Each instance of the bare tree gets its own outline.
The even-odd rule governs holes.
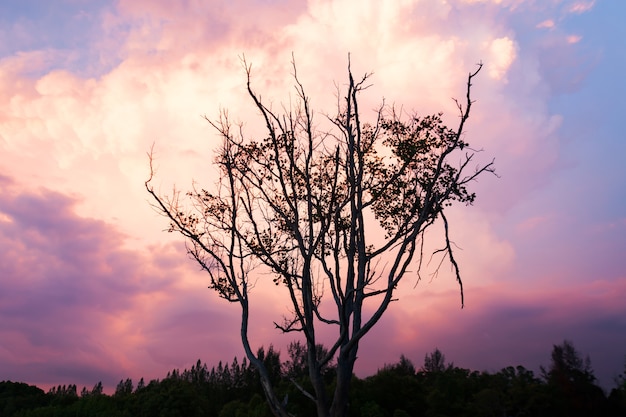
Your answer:
[[[476,197],[466,186],[484,172],[493,172],[493,161],[470,169],[475,153],[465,141],[463,132],[472,104],[470,97],[471,83],[482,67],[469,74],[465,104],[457,103],[461,118],[456,130],[445,126],[439,114],[422,117],[415,115],[405,118],[393,109],[383,105],[379,108],[372,123],[363,123],[358,97],[368,85],[369,73],[355,81],[349,65],[347,91],[344,98],[338,98],[337,115],[321,118],[329,124],[325,131],[315,125],[309,99],[293,65],[298,104],[281,112],[270,109],[251,87],[251,67],[243,61],[247,76],[247,90],[265,124],[264,139],[245,138],[241,125],[234,125],[224,111],[216,121],[208,120],[222,138],[214,160],[221,174],[214,190],[196,189],[186,194],[192,206],[185,206],[177,193],[168,197],[159,195],[152,186],[153,170],[145,185],[158,210],[170,220],[170,231],[178,232],[186,238],[189,253],[208,274],[212,288],[223,298],[241,306],[241,337],[246,356],[258,370],[269,406],[276,416],[289,416],[286,406],[277,397],[262,362],[253,354],[248,334],[251,288],[263,270],[270,271],[276,285],[284,286],[289,293],[291,312],[274,325],[282,332],[301,332],[306,342],[308,374],[314,391],[300,390],[313,401],[319,417],[347,415],[349,388],[360,342],[380,319],[394,298],[394,292],[412,264],[422,265],[425,231],[440,218],[443,226],[444,248],[434,252],[450,262],[459,285],[463,305],[463,290],[459,268],[454,256],[444,209],[454,201],[470,205]],[[325,355],[320,355],[317,331],[321,326],[332,326],[336,331]],[[334,392],[327,394],[322,369],[336,358],[337,374]]]

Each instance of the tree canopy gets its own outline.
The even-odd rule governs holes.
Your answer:
[[[310,390],[300,389],[314,402],[319,417],[346,415],[352,374],[360,343],[387,309],[400,282],[412,265],[421,268],[426,230],[438,221],[442,224],[444,246],[435,252],[450,262],[459,285],[463,305],[463,289],[459,266],[455,260],[445,209],[454,202],[470,205],[477,196],[467,187],[482,174],[494,172],[493,162],[474,166],[475,153],[463,133],[472,105],[471,86],[481,67],[468,75],[465,103],[457,102],[460,123],[454,128],[445,126],[441,113],[426,116],[406,115],[392,107],[381,105],[369,122],[359,106],[359,97],[368,85],[370,74],[355,80],[349,65],[347,88],[333,116],[325,115],[319,123],[293,64],[293,74],[298,103],[280,113],[266,105],[252,87],[251,67],[244,60],[248,93],[265,125],[265,134],[246,135],[241,125],[234,124],[225,110],[217,120],[206,119],[222,138],[213,160],[219,171],[217,186],[211,189],[198,188],[186,193],[187,203],[177,194],[167,197],[156,193],[149,178],[145,186],[154,199],[156,208],[170,220],[170,231],[182,234],[187,240],[189,253],[209,275],[211,288],[223,298],[241,306],[241,339],[248,359],[259,371],[267,400],[276,416],[288,416],[282,400],[277,397],[263,363],[254,353],[248,334],[251,288],[262,272],[270,272],[276,285],[283,285],[289,293],[290,311],[274,325],[282,332],[300,332],[305,340]],[[320,326],[333,326],[335,336],[324,355],[320,355],[318,335]],[[336,384],[330,395],[324,384],[324,369],[331,360],[336,360]]]

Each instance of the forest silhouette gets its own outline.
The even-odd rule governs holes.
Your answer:
[[[589,357],[583,358],[569,340],[553,347],[550,364],[540,368],[539,376],[522,366],[508,366],[495,373],[465,369],[446,361],[445,356],[438,348],[426,355],[419,370],[403,355],[397,363],[384,365],[376,374],[365,378],[353,377],[348,414],[355,417],[456,416],[626,416],[626,365],[608,394],[597,383]],[[189,369],[169,371],[164,378],[145,382],[142,377],[135,385],[131,379],[121,379],[112,395],[105,394],[101,381],[90,389],[84,386],[79,392],[76,385],[58,385],[46,392],[35,386],[24,383],[7,381],[0,382],[0,417],[82,416],[87,417],[175,417],[214,416],[218,417],[271,416],[256,370],[245,361],[235,358],[229,363],[220,362],[211,368],[199,360]],[[295,416],[315,416],[314,403],[302,393],[308,382],[305,350],[301,343],[292,341],[284,357],[272,347],[259,349],[257,353],[269,371],[271,378],[289,413]],[[323,371],[327,389],[332,390],[336,375],[334,363],[330,363]]]

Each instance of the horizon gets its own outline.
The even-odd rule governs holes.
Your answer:
[[[154,381],[160,382],[169,377],[172,372],[176,371],[182,374],[197,365],[198,361],[210,371],[214,369],[217,370],[221,365],[225,368],[233,365],[236,359],[238,365],[241,366],[245,363],[250,366],[247,358],[243,355],[242,357],[235,357],[228,360],[219,360],[218,363],[212,364],[207,363],[199,358],[182,367],[168,370],[165,374],[154,378],[148,379],[141,376],[136,379],[125,377],[120,377],[120,380],[110,386],[106,385],[99,380],[90,385],[80,385],[71,383],[67,384],[51,384],[43,386],[32,384],[28,384],[37,387],[48,393],[53,388],[64,386],[76,385],[78,394],[83,388],[89,390],[94,386],[98,384],[102,385],[104,394],[109,395],[113,395],[118,385],[130,378],[135,390],[140,380],[146,385]],[[374,376],[387,367],[399,364],[402,358],[406,359],[414,366],[416,373],[424,372],[424,362],[425,358],[419,363],[403,354],[394,361],[389,363],[385,363],[380,366],[372,373],[365,375],[354,375],[360,379],[365,379]],[[515,364],[511,364],[494,371],[465,368],[461,366],[457,366],[455,362],[446,356],[445,353],[440,351],[443,356],[444,362],[447,366],[459,369],[465,369],[471,372],[476,372],[493,375],[498,373],[507,368],[511,367],[516,368],[523,365]],[[542,374],[542,368],[544,368],[544,363],[533,368],[523,368],[532,372],[536,378],[544,383],[547,383]],[[610,394],[612,389],[621,387],[620,383],[617,379],[609,387],[600,386],[606,395]],[[287,353],[277,349],[282,364],[288,359]],[[579,356],[582,360],[586,359],[586,355],[582,352],[578,351]],[[22,381],[0,380],[2,382],[25,383]],[[439,348],[434,348],[423,356],[430,355]],[[274,345],[262,346],[266,351]],[[620,370],[619,375],[623,377],[623,370]],[[547,363],[545,369],[549,371],[549,364]],[[593,363],[590,370],[594,372],[593,367]],[[560,345],[570,341],[563,341]]]
[[[349,53],[354,76],[372,72],[371,87],[361,96],[364,117],[371,119],[382,100],[422,115],[443,112],[448,125],[455,126],[458,111],[452,98],[464,98],[467,75],[480,61],[485,64],[473,87],[474,104],[464,135],[487,161],[494,157],[499,178],[485,176],[472,186],[478,197],[473,207],[452,206],[449,216],[465,289],[465,308],[461,310],[458,287],[451,273],[405,279],[396,301],[361,344],[355,372],[363,378],[404,355],[416,364],[437,347],[459,368],[496,372],[505,366],[521,365],[534,372],[549,364],[552,346],[570,339],[583,357],[589,355],[600,387],[610,390],[626,363],[626,166],[622,162],[626,147],[621,123],[626,84],[621,78],[626,71],[626,30],[620,20],[626,3],[586,0],[537,2],[517,0],[368,1],[338,0],[243,0],[171,6],[166,0],[61,0],[43,7],[34,0],[13,4],[0,4],[0,221],[0,378],[40,386],[74,385],[90,387],[99,381],[113,389],[120,379],[152,379],[202,360],[206,364],[245,356],[238,335],[238,310],[207,289],[208,279],[186,255],[182,238],[166,233],[167,221],[152,210],[144,185],[150,171],[146,154],[155,144],[156,189],[187,191],[194,183],[213,184],[209,163],[217,135],[202,117],[216,118],[224,108],[253,136],[263,128],[246,95],[241,55],[252,65],[252,87],[276,107],[293,97],[292,52],[300,78],[318,114],[336,109],[336,87],[344,86]],[[252,344],[284,350],[293,337],[279,334],[272,325],[285,309],[286,301],[272,284],[255,289]],[[437,247],[437,228],[430,245]]]

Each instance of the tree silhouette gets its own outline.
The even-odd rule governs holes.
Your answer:
[[[445,356],[437,347],[430,354],[425,355],[424,363],[422,369],[423,373],[436,373],[445,371],[454,367],[454,363],[446,363]]]
[[[615,378],[616,386],[611,390],[609,398],[609,405],[612,415],[626,415],[626,358],[625,356],[623,370],[621,374]]]
[[[397,363],[385,365],[375,374],[363,379],[354,376],[351,387],[349,415],[354,417],[377,416],[385,417],[430,416],[484,417],[493,416],[624,416],[626,410],[624,374],[616,380],[616,385],[608,399],[596,385],[582,384],[568,394],[546,376],[553,370],[552,363],[541,378],[535,377],[534,373],[521,366],[509,366],[496,373],[474,371],[449,365],[435,372],[416,371],[411,361],[403,355]],[[244,357],[241,363],[237,358],[210,368],[199,360],[189,369],[174,369],[162,380],[152,380],[144,386],[124,395],[99,393],[101,384],[96,384],[94,395],[77,396],[75,385],[56,386],[47,393],[37,387],[9,381],[0,381],[0,417],[32,417],[65,416],[150,417],[156,416],[171,417],[237,416],[268,417],[271,413],[268,404],[262,399],[263,391],[258,378],[252,378],[253,370]],[[302,372],[302,366],[291,367],[294,363],[302,365],[302,344],[294,341],[288,360],[280,362],[280,355],[272,347],[259,349],[257,353],[274,375],[273,383],[277,392],[286,403],[290,413],[301,417],[311,417],[318,414],[309,399],[299,394],[298,388],[287,379]],[[557,362],[573,364],[593,373],[568,341],[569,346],[557,345],[556,356]],[[130,379],[121,379],[120,391],[128,392]],[[325,382],[328,390],[334,389],[335,381],[327,378]]]
[[[541,367],[542,375],[547,383],[553,398],[552,406],[556,414],[572,416],[585,416],[600,415],[600,409],[603,404],[604,396],[602,389],[595,384],[596,378],[592,369],[589,356],[583,359],[571,341],[565,340],[562,344],[553,346],[551,357],[551,363],[548,369]]]
[[[442,227],[443,247],[435,253],[450,261],[459,285],[463,305],[463,290],[459,267],[455,259],[444,209],[454,202],[471,205],[476,196],[467,189],[468,184],[485,172],[493,172],[493,162],[472,168],[474,153],[462,134],[472,103],[470,96],[471,82],[482,66],[468,76],[465,105],[457,102],[460,115],[458,128],[451,129],[444,125],[440,114],[421,117],[413,115],[406,119],[393,108],[381,106],[370,124],[363,121],[358,98],[368,84],[369,74],[355,80],[348,64],[348,86],[343,101],[339,101],[336,115],[315,122],[309,99],[293,65],[298,104],[280,114],[268,107],[251,87],[251,67],[244,61],[249,95],[265,124],[266,132],[260,139],[245,137],[242,126],[235,126],[224,111],[216,121],[208,120],[222,138],[214,161],[220,173],[216,189],[195,189],[187,194],[189,205],[185,204],[178,193],[168,197],[157,194],[152,186],[153,170],[145,185],[155,202],[155,207],[170,220],[170,231],[182,234],[187,240],[189,253],[209,275],[212,288],[223,298],[241,306],[241,339],[247,357],[259,373],[263,389],[272,412],[277,416],[289,416],[285,402],[276,395],[270,372],[253,350],[248,336],[250,289],[256,280],[270,272],[276,285],[283,285],[289,293],[290,313],[274,324],[282,332],[300,332],[305,340],[309,380],[313,391],[300,390],[315,403],[318,417],[343,416],[348,412],[349,389],[360,343],[387,309],[400,282],[412,265],[422,266],[425,231],[439,220]],[[319,354],[318,330],[321,325],[335,328],[335,337],[324,356]],[[324,380],[324,368],[336,359],[336,380],[332,394],[327,392]]]

